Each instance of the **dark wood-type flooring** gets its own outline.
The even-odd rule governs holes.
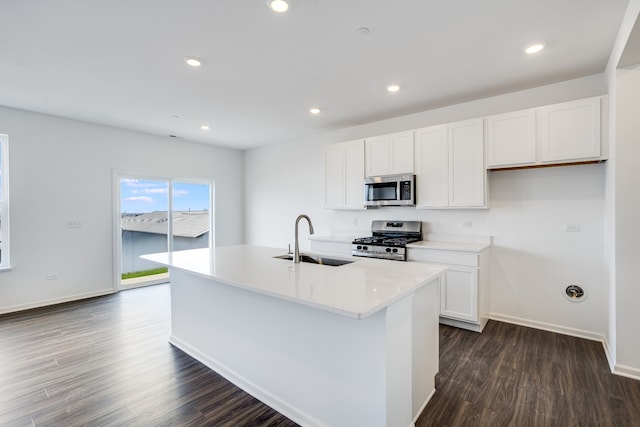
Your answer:
[[[640,381],[610,374],[602,343],[490,320],[482,334],[440,325],[440,371],[436,378],[436,392],[416,423],[416,427],[451,426],[498,427],[502,426],[531,427],[547,426],[552,427],[586,426],[627,427],[640,426]]]
[[[200,363],[168,344],[170,314],[168,284],[125,291],[108,296],[0,316],[0,426],[292,426],[296,424],[242,391]],[[542,331],[491,321],[481,334],[444,326],[440,328],[440,372],[437,378],[437,392],[417,422],[416,427],[442,426],[640,426],[640,381],[610,375],[601,344]]]

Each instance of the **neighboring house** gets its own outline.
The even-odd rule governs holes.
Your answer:
[[[156,211],[156,212],[137,214],[123,214],[121,222],[122,238],[122,273],[141,271],[158,267],[156,264],[140,259],[140,255],[167,251],[168,220],[166,211]],[[173,250],[182,250],[209,247],[210,220],[208,211],[173,211]]]

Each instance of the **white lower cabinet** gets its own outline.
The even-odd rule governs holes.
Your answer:
[[[449,269],[440,283],[439,293],[440,307],[440,323],[475,331],[481,332],[489,319],[490,305],[490,273],[489,269],[490,247],[475,251],[447,250],[410,247],[408,251],[408,261],[428,262],[449,265]]]
[[[440,285],[440,315],[466,321],[474,322],[478,322],[478,269],[470,267],[451,266]]]

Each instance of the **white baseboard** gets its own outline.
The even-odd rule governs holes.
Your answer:
[[[413,420],[409,427],[415,427],[417,421],[424,411],[429,402],[434,395],[436,391],[435,387],[420,408],[417,413],[417,414]]]
[[[606,336],[605,336],[602,343],[610,370],[613,373],[615,369],[615,362],[614,357],[612,352],[611,354],[611,347]]]
[[[90,298],[106,295],[114,293],[114,288],[109,288],[96,291],[71,295],[63,297],[46,300],[43,300],[31,303],[12,306],[0,308],[0,314],[4,314],[22,311],[31,309],[44,307],[53,305],[75,301]]]
[[[601,342],[611,371],[613,374],[630,378],[640,381],[640,369],[633,367],[615,363],[610,345],[605,335],[598,333],[541,322],[493,313],[489,317],[494,320],[548,331],[590,340]]]
[[[499,313],[491,313],[489,318],[494,320],[533,328],[576,337],[600,342],[604,344],[605,339],[604,335],[599,333],[572,328],[559,325],[542,322],[516,317],[498,314]]]
[[[170,335],[169,342],[176,347],[202,363],[244,391],[298,424],[305,426],[326,426],[315,418],[282,400],[257,385],[248,379],[215,360],[209,357],[197,349],[187,344],[174,335]]]
[[[616,364],[613,370],[614,374],[626,377],[637,380],[640,380],[640,369],[624,365]]]

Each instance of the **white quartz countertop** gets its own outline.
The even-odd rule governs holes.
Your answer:
[[[425,240],[413,243],[407,245],[407,248],[414,249],[421,249],[444,250],[452,251],[475,252],[480,252],[490,247],[491,245],[487,243],[465,242],[456,242],[434,241]]]
[[[471,252],[480,252],[491,247],[491,238],[487,236],[461,236],[426,234],[424,240],[406,245],[410,249],[426,249]],[[309,236],[308,240],[338,243],[351,243],[357,237],[366,237],[367,234],[354,235],[342,234],[330,235],[323,235],[319,236],[313,235]]]
[[[433,264],[372,259],[347,256],[337,256],[354,262],[337,267],[307,263],[294,264],[291,260],[278,259],[273,257],[286,254],[286,249],[242,245],[205,249],[199,249],[146,255],[141,258],[230,285],[358,319],[365,318],[400,300],[439,276],[447,270],[446,266]]]

